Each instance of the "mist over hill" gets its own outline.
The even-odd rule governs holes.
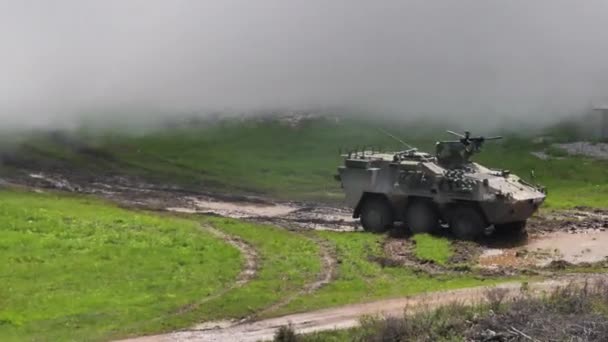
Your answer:
[[[530,127],[554,122],[566,116],[582,114],[608,99],[608,48],[606,41],[608,3],[597,0],[578,2],[555,0],[493,2],[472,0],[454,2],[402,1],[320,1],[239,0],[179,1],[131,0],[88,1],[68,0],[52,1],[8,1],[0,3],[0,39],[3,53],[0,62],[0,113],[3,129],[75,127],[83,123],[147,125],[177,118],[213,115],[226,116],[275,111],[311,111],[404,119],[452,120],[466,126],[491,129],[503,125]]]

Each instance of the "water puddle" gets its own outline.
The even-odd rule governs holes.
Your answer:
[[[285,216],[297,210],[298,208],[283,204],[265,203],[259,203],[240,201],[229,202],[215,199],[195,198],[186,198],[191,206],[185,207],[175,207],[167,208],[167,210],[172,211],[186,213],[210,213],[228,217],[237,218],[270,217],[274,217]]]
[[[593,231],[593,232],[573,234],[562,232],[552,233],[548,238],[541,238],[532,242],[526,246],[528,251],[541,254],[537,258],[539,264],[544,265],[556,260],[563,260],[573,264],[584,263],[590,263],[602,261],[608,257],[608,232],[604,231]]]

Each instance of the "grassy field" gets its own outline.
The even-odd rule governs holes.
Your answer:
[[[2,279],[0,290],[0,341],[40,341],[103,340],[128,333],[128,326],[138,322],[150,320],[176,310],[189,302],[213,295],[233,282],[243,261],[237,249],[200,230],[199,222],[157,216],[126,211],[100,201],[85,197],[70,198],[58,195],[0,191],[0,272]]]
[[[413,124],[373,123],[351,119],[338,122],[326,119],[317,119],[304,122],[295,128],[274,120],[224,121],[217,123],[202,123],[135,135],[80,132],[74,136],[36,135],[20,147],[20,155],[53,163],[64,163],[95,172],[111,170],[120,173],[139,175],[158,181],[182,184],[187,186],[224,191],[242,191],[255,192],[286,199],[315,200],[335,202],[342,198],[342,193],[333,177],[340,162],[338,150],[366,146],[388,149],[402,149],[398,142],[380,132],[378,128],[388,129],[419,148],[432,152],[436,139],[453,139],[437,125]],[[579,157],[564,157],[544,161],[532,156],[529,152],[546,150],[551,153],[559,153],[547,143],[532,143],[532,139],[505,132],[505,140],[498,142],[488,142],[483,153],[474,158],[489,167],[508,169],[526,179],[531,180],[530,173],[534,169],[535,182],[545,185],[549,189],[548,208],[561,208],[579,206],[608,207],[608,162]],[[576,134],[563,130],[547,132],[560,136],[562,140],[576,139]]]
[[[0,258],[7,261],[0,265],[4,285],[0,290],[0,341],[35,341],[100,340],[165,331],[212,319],[242,318],[296,293],[319,276],[321,262],[318,247],[310,238],[282,229],[221,218],[183,219],[127,211],[88,197],[68,197],[61,195],[5,191],[0,191],[0,228],[3,238],[0,242]],[[200,223],[212,226],[228,234],[240,237],[256,249],[258,256],[258,269],[254,279],[242,286],[224,292],[234,281],[244,261],[238,250],[201,229]]]

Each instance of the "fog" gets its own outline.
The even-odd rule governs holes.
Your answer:
[[[354,112],[403,118],[419,117],[444,118],[494,125],[505,122],[543,123],[582,112],[608,99],[608,1],[577,1],[545,0],[499,1],[477,0],[442,1],[276,0],[176,0],[56,1],[4,0],[0,4],[0,116],[3,128],[68,126],[88,121],[148,120],[214,112],[245,113],[276,109],[340,108]]]

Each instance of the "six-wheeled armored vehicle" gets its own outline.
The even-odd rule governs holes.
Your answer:
[[[525,229],[526,220],[538,209],[545,199],[545,188],[529,183],[505,170],[490,169],[469,160],[473,154],[479,152],[484,142],[500,138],[471,137],[469,131],[463,135],[447,131],[458,136],[458,140],[437,142],[435,156],[412,148],[398,152],[376,152],[369,150],[350,152],[344,155],[344,165],[340,166],[336,177],[341,183],[345,193],[347,204],[353,208],[353,217],[359,218],[364,229],[373,232],[383,232],[399,221],[404,223],[412,233],[432,232],[445,225],[460,239],[473,239],[483,234],[486,228],[493,226],[497,230],[520,232]]]

